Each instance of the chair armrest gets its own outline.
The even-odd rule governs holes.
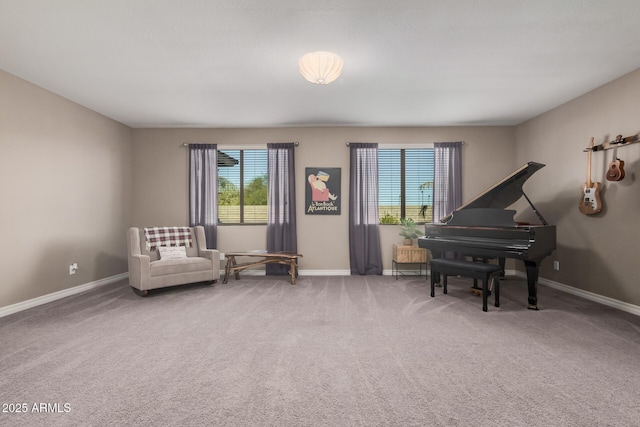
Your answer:
[[[201,249],[199,252],[199,256],[206,258],[212,261],[213,269],[213,273],[215,280],[219,279],[220,275],[220,254],[219,250],[213,249]]]
[[[129,268],[129,281],[130,285],[138,289],[143,290],[149,289],[150,285],[150,257],[147,255],[132,255],[130,254],[128,258]]]
[[[199,251],[199,256],[209,259],[213,261],[220,261],[220,254],[219,250],[213,249],[205,249]]]

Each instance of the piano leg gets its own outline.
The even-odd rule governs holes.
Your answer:
[[[504,278],[505,276],[505,258],[503,257],[499,257],[498,259],[498,263],[500,266],[501,267],[500,278]]]
[[[528,309],[534,310],[538,310],[537,303],[537,286],[539,267],[535,261],[531,261],[525,260],[524,262],[526,267],[528,290]]]
[[[429,274],[434,275],[434,286],[440,287],[441,285],[440,277],[441,277],[439,272],[434,273],[432,272]],[[441,258],[444,254],[440,251],[431,250],[432,259]]]

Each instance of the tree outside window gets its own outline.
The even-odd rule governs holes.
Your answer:
[[[218,211],[220,224],[266,224],[267,220],[267,149],[263,150],[218,150],[223,154],[230,158],[237,160],[237,164],[219,165],[218,170]]]

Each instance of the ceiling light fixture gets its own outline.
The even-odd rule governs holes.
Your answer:
[[[340,76],[343,65],[343,60],[335,53],[323,51],[319,51],[309,53],[301,57],[299,61],[299,66],[300,72],[305,79],[314,84],[327,84],[332,82]]]

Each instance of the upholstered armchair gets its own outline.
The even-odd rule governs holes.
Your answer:
[[[209,282],[214,283],[220,278],[220,260],[219,251],[206,248],[204,228],[200,226],[193,227],[170,227],[183,233],[178,244],[170,239],[162,240],[151,234],[153,230],[149,229],[145,234],[145,229],[135,227],[129,228],[127,237],[128,253],[129,284],[137,294],[143,296],[147,294],[149,290],[159,288],[199,282]]]

